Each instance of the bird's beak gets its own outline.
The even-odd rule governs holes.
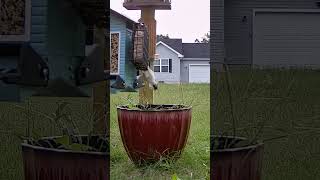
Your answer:
[[[156,91],[158,89],[158,85],[153,85],[153,87]]]

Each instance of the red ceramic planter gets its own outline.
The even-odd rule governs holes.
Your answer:
[[[67,150],[60,149],[46,148],[38,146],[34,146],[26,143],[22,143],[22,153],[24,168],[24,172],[25,180],[109,180],[109,156],[107,153],[97,152],[82,152]],[[52,137],[45,139],[51,139]]]
[[[237,148],[217,149],[212,149],[210,157],[211,159],[211,180],[262,180],[262,171],[263,151],[264,145],[261,143],[256,143],[258,144]],[[247,139],[238,137],[227,137],[222,137],[231,141],[243,141]]]
[[[136,164],[151,163],[157,161],[162,157],[178,158],[185,147],[191,122],[191,107],[185,107],[178,109],[152,110],[147,111],[136,109],[129,109],[124,106],[120,106],[117,108],[118,114],[118,121],[123,144],[130,159]],[[169,107],[174,105],[161,105]],[[156,106],[155,104],[150,106]]]

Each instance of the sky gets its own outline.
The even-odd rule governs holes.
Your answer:
[[[157,35],[161,34],[165,35],[168,34],[170,38],[182,38],[183,43],[191,43],[195,41],[196,38],[201,39],[205,34],[209,32],[210,28],[210,0],[171,0],[171,10],[157,10],[156,13],[155,18],[157,22]],[[137,22],[140,17],[140,10],[128,10],[123,7],[123,0],[110,0],[110,8],[126,16]]]

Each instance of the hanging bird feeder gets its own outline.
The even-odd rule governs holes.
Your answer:
[[[149,39],[147,30],[146,26],[142,23],[137,23],[134,25],[133,38],[133,47],[132,45],[133,54],[132,52],[133,57],[131,58],[132,62],[136,67],[137,70],[143,70],[143,71],[147,70],[147,68],[149,64],[149,56],[148,51]]]

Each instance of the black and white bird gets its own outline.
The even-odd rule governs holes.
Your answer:
[[[149,66],[146,71],[141,71],[142,73],[138,76],[137,77],[137,84],[143,84],[144,79],[144,77],[147,82],[148,82],[149,86],[149,87],[153,87],[156,91],[158,88],[158,84],[155,79],[155,76],[154,71],[151,70]]]

